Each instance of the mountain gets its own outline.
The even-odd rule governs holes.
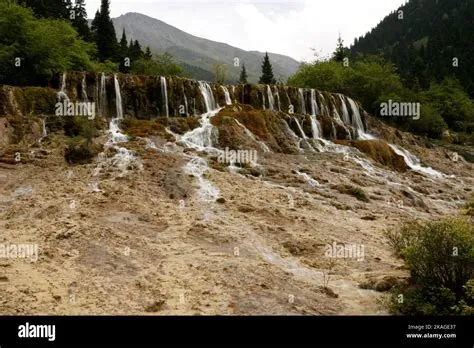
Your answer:
[[[208,76],[212,76],[213,64],[228,64],[229,80],[234,81],[238,80],[242,63],[244,62],[249,76],[249,82],[256,82],[261,74],[261,66],[264,53],[256,51],[246,51],[226,44],[205,39],[194,36],[161,21],[138,13],[128,13],[112,20],[119,40],[124,28],[128,39],[138,40],[143,47],[149,46],[153,52],[160,53],[167,51],[172,54],[181,65],[196,78],[204,78]],[[269,53],[275,77],[284,81],[298,69],[299,62],[289,57],[279,54]],[[240,62],[240,67],[234,67],[234,60],[237,56]]]
[[[396,64],[405,80],[410,84],[414,84],[417,79],[421,86],[426,87],[432,79],[441,80],[446,77],[453,75],[459,79],[467,92],[474,97],[474,45],[470,36],[474,31],[474,0],[438,0],[434,1],[420,0],[410,0],[409,2],[383,19],[377,26],[364,36],[357,39],[351,49],[353,57],[358,53],[383,53],[386,58]],[[454,58],[458,59],[459,67],[453,67]]]

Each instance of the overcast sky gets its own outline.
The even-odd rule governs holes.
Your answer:
[[[138,12],[163,21],[193,35],[224,43],[247,50],[267,51],[287,55],[301,61],[311,61],[313,57],[312,47],[324,57],[334,51],[339,31],[347,47],[353,43],[354,39],[364,34],[379,23],[387,14],[404,4],[407,0],[240,0],[111,0],[111,16],[116,17],[129,12]],[[91,19],[100,6],[101,0],[86,0],[88,14]]]

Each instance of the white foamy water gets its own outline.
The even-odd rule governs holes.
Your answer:
[[[83,75],[82,82],[81,80],[81,85],[82,97],[83,101],[88,102],[87,90],[86,79],[86,72],[84,72]]]
[[[305,99],[304,92],[303,88],[299,88],[298,90],[299,94],[300,105],[301,111],[302,114],[306,114],[306,104]]]
[[[238,120],[234,118],[235,122],[242,128],[248,137],[249,137],[256,142],[260,144],[261,147],[264,152],[271,152],[270,148],[263,142],[256,139],[256,136],[244,125]]]
[[[315,91],[314,89],[311,89],[311,107],[312,111],[311,116],[311,121],[313,137],[315,139],[319,139],[321,136],[321,126],[317,119],[318,107],[316,100],[316,96]]]
[[[360,132],[365,133],[364,127],[360,114],[359,109],[355,102],[355,101],[350,98],[347,98],[348,101],[352,112],[352,125]]]
[[[107,107],[107,103],[106,84],[106,77],[104,73],[101,74],[100,93],[100,108],[101,116],[105,116],[106,111]]]
[[[317,181],[309,176],[307,173],[303,173],[298,171],[295,171],[297,175],[302,177],[310,186],[315,187],[321,187],[321,184]]]
[[[274,86],[274,95],[276,96],[278,104],[278,110],[281,111],[281,103],[279,93],[277,86]]]
[[[112,166],[120,170],[120,177],[129,169],[134,168],[143,169],[143,166],[140,160],[129,150],[123,147],[119,147],[118,144],[128,142],[128,137],[124,134],[122,132],[119,126],[119,122],[123,119],[122,101],[119,81],[118,80],[117,75],[114,74],[114,83],[116,99],[116,117],[110,120],[109,124],[109,128],[107,136],[108,138],[105,144],[105,151],[99,154],[97,159],[98,165],[94,171],[93,176],[97,176],[104,167]],[[106,156],[107,149],[114,148],[116,153],[112,158],[108,159]]]
[[[200,127],[194,129],[186,133],[182,136],[173,133],[179,143],[189,148],[214,152],[219,151],[213,147],[214,140],[216,136],[214,129],[209,120],[218,113],[222,109],[217,107],[213,93],[208,83],[199,81],[199,88],[204,100],[207,112],[201,115],[200,123]],[[199,200],[209,202],[214,202],[218,197],[220,193],[219,189],[214,186],[210,181],[204,178],[204,174],[210,169],[206,160],[198,155],[191,155],[192,159],[187,163],[183,169],[187,174],[195,177],[199,186],[198,193]]]
[[[403,156],[406,163],[411,169],[415,171],[432,177],[439,178],[444,178],[445,176],[444,174],[429,167],[423,167],[420,160],[415,156],[405,149],[392,144],[388,144],[397,154]]]
[[[220,87],[223,89],[225,96],[225,100],[227,105],[232,105],[232,103],[229,92],[227,88],[228,87],[222,86]]]
[[[339,97],[341,101],[342,107],[343,118],[342,119],[345,124],[350,125],[351,122],[350,121],[349,110],[348,112],[347,106],[345,102],[344,97],[343,95],[339,94]]]
[[[161,75],[160,79],[161,85],[162,99],[165,110],[165,113],[166,117],[169,117],[168,97],[167,88],[167,82],[165,77]]]
[[[68,101],[69,101],[69,98],[66,91],[67,91],[66,80],[67,82],[67,75],[65,71],[62,75],[61,79],[61,83],[60,90],[57,94],[58,100],[61,101],[64,99]]]
[[[269,85],[267,85],[267,94],[269,101],[269,108],[271,111],[275,111],[275,103],[273,95],[271,91],[271,89]]]

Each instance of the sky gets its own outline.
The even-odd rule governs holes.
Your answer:
[[[111,17],[116,17],[129,12],[138,12],[160,20],[193,35],[228,44],[248,51],[252,50],[265,51],[287,55],[299,61],[313,61],[315,53],[323,57],[334,52],[339,32],[346,46],[350,46],[355,38],[363,35],[378,24],[384,17],[404,4],[407,0],[233,0],[110,0]],[[89,18],[93,18],[100,5],[100,0],[85,0]]]

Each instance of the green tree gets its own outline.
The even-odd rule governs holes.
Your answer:
[[[174,62],[172,55],[166,52],[167,53],[155,55],[155,57],[149,60],[144,58],[139,59],[133,63],[131,72],[134,74],[143,75],[158,75],[165,76],[163,75],[171,76],[169,75],[182,76],[183,74],[183,69]]]
[[[30,8],[34,11],[35,16],[39,18],[62,19],[70,20],[70,10],[72,9],[71,0],[21,0],[18,2]]]
[[[227,65],[223,64],[214,64],[213,66],[214,82],[218,84],[224,84],[228,78],[228,72]]]
[[[349,57],[348,56],[349,51],[348,50],[345,46],[344,48],[344,42],[340,34],[339,33],[339,37],[338,37],[336,49],[333,55],[332,59],[337,62],[343,62],[345,58]]]
[[[144,56],[144,59],[149,60],[150,60],[154,57],[153,56],[151,52],[151,50],[149,46],[147,46]]]
[[[76,0],[75,5],[73,8],[74,12],[74,17],[72,20],[72,24],[75,28],[82,39],[86,41],[92,41],[91,32],[88,24],[87,17],[87,12],[85,8],[85,0]]]
[[[100,11],[97,12],[92,24],[92,29],[94,36],[94,38],[98,48],[98,57],[101,62],[108,60],[116,60],[119,55],[119,47],[117,42],[115,29],[112,21],[110,17],[109,0],[101,0],[101,4]]]
[[[71,24],[63,20],[36,19],[32,11],[19,5],[0,2],[0,12],[3,18],[0,22],[0,84],[31,85],[45,85],[52,76],[57,73],[70,70],[82,71],[88,70],[93,66],[89,56],[95,53],[94,45],[87,43],[80,39]]]
[[[248,75],[246,71],[245,64],[243,64],[240,75],[239,82],[241,84],[247,84],[248,82]]]
[[[276,82],[275,78],[274,78],[272,66],[269,59],[267,51],[266,53],[263,60],[262,67],[262,75],[260,78],[259,83],[262,84],[275,84]]]
[[[130,57],[129,46],[128,48],[126,33],[125,34],[125,29],[123,29],[122,38],[121,36],[120,45],[120,62],[119,66],[120,72],[127,73],[130,71]]]

